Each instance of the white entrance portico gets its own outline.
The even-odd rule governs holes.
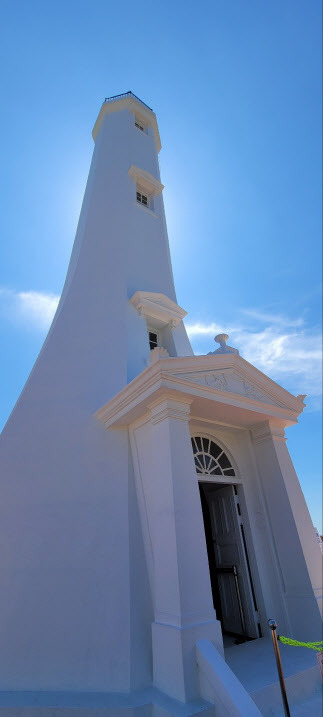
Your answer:
[[[194,677],[194,642],[206,635],[222,653],[222,631],[213,611],[212,597],[224,631],[254,639],[265,633],[270,615],[277,615],[282,633],[296,634],[299,622],[294,605],[302,611],[304,630],[309,635],[319,634],[319,612],[310,570],[304,571],[305,553],[310,564],[316,558],[310,554],[308,539],[312,528],[300,487],[291,474],[291,465],[283,438],[284,427],[294,424],[303,409],[303,401],[291,395],[239,356],[231,353],[193,357],[169,357],[158,349],[153,349],[151,365],[96,413],[108,430],[129,427],[141,521],[154,604],[153,645],[154,680],[157,687],[180,699],[194,699],[199,693]],[[215,547],[214,555],[218,600],[214,599],[208,528]],[[302,533],[294,520],[294,511],[302,511]],[[198,487],[199,481],[204,505],[204,525]],[[293,480],[293,500],[286,499]],[[236,567],[237,579],[225,570]],[[205,516],[208,509],[211,520],[209,527]],[[293,561],[289,559],[293,546]]]

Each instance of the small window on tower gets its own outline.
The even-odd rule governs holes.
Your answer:
[[[155,332],[149,330],[148,333],[149,338],[149,342],[150,350],[152,350],[158,346],[158,334]]]
[[[148,197],[140,192],[138,191],[136,192],[137,202],[147,207],[148,205]]]
[[[137,127],[140,131],[145,132],[145,128],[136,118],[135,123],[135,127]]]

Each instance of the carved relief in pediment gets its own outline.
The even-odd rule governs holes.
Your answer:
[[[261,401],[271,402],[269,398],[260,393],[260,391],[258,390],[253,386],[244,381],[242,383],[243,385],[244,395],[251,398]]]
[[[273,400],[252,384],[242,379],[235,373],[227,371],[210,371],[206,372],[189,373],[178,375],[178,378],[182,378],[189,381],[220,390],[245,396],[252,399],[275,405]]]
[[[228,390],[227,380],[226,379],[224,374],[222,373],[209,373],[204,376],[204,381],[207,385],[220,390]]]

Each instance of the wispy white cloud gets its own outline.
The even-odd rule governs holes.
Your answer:
[[[43,331],[49,328],[57,308],[60,296],[53,294],[34,291],[25,291],[21,292],[0,288],[0,308],[2,314],[12,321],[23,323],[28,327],[35,328]]]
[[[299,317],[292,319],[281,314],[268,313],[268,312],[251,309],[240,309],[241,313],[250,318],[268,325],[274,324],[275,325],[293,327],[298,327],[303,326],[305,322],[303,317]]]
[[[59,296],[52,294],[48,294],[32,291],[20,292],[17,295],[18,306],[21,313],[25,318],[41,328],[49,328],[57,308],[59,300]]]
[[[214,323],[204,324],[198,322],[194,324],[186,324],[186,328],[187,332],[190,337],[199,336],[212,336],[217,333],[219,333],[222,329]]]
[[[319,408],[319,402],[318,398],[322,392],[322,378],[321,374],[322,358],[322,336],[320,330],[307,328],[302,317],[290,320],[286,316],[266,314],[260,311],[244,310],[240,313],[245,316],[245,320],[235,323],[230,326],[221,326],[214,323],[204,324],[205,323],[186,324],[186,328],[194,349],[198,353],[207,353],[217,348],[210,339],[218,333],[225,332],[230,335],[229,344],[239,349],[241,355],[248,361],[282,385],[294,394],[305,393],[309,395],[312,408]]]

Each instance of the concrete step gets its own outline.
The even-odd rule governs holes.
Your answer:
[[[316,693],[316,694],[298,704],[289,705],[291,714],[291,717],[322,717],[323,711],[323,705],[322,694]],[[285,717],[284,709],[281,702],[281,706],[274,709],[270,714],[273,717]]]
[[[162,707],[158,704],[153,705],[153,711],[152,713],[153,717],[218,717],[215,711],[215,707],[204,701],[177,706],[173,700],[173,704],[167,707]]]
[[[291,715],[294,717],[321,717],[323,713],[323,706],[322,691],[321,691],[305,701],[293,706]],[[276,717],[284,717],[283,712],[281,712],[276,715]]]
[[[232,647],[225,651],[226,660],[231,668],[257,705],[264,717],[278,717],[283,714],[280,689],[275,659],[271,639],[262,638],[257,640]],[[306,714],[307,705],[313,700],[317,702],[321,688],[321,678],[315,652],[304,648],[297,648],[287,645],[279,644],[289,704],[291,709],[300,709],[300,715]],[[321,713],[317,714],[321,717]]]
[[[196,705],[192,707],[188,706],[186,711],[177,711],[177,708],[173,706],[170,711],[158,705],[147,705],[139,708],[120,708],[116,707],[104,708],[76,708],[70,707],[66,708],[58,707],[13,707],[15,706],[0,707],[0,713],[1,717],[215,717],[215,713],[214,706]]]
[[[202,699],[184,704],[169,697],[155,688],[149,688],[128,694],[108,693],[32,692],[0,692],[0,717],[199,717],[215,717],[214,706]]]
[[[315,666],[306,671],[300,672],[285,678],[287,696],[290,708],[294,710],[298,705],[306,702],[312,698],[319,696],[319,684],[320,676]],[[278,679],[276,682],[256,692],[250,693],[250,695],[259,708],[264,717],[277,717],[281,714],[284,715],[282,707],[282,700],[279,682]]]

